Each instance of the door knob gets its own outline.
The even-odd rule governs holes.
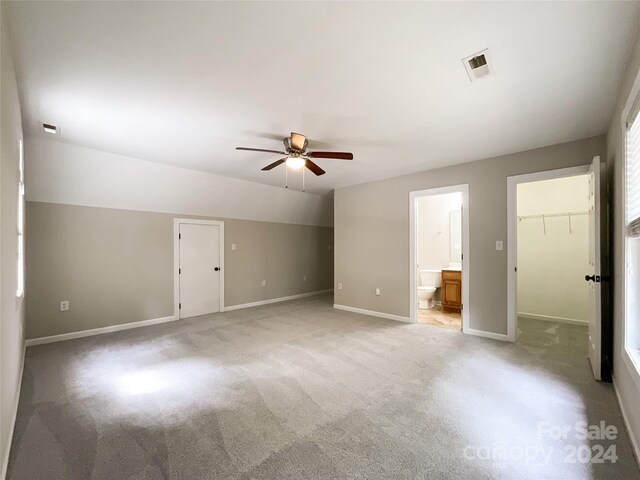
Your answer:
[[[595,282],[595,275],[590,275],[592,276],[586,275],[585,276],[585,281],[591,281]]]
[[[214,270],[214,271],[218,271],[221,269],[219,267],[215,267]]]

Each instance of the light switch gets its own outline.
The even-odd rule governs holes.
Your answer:
[[[60,304],[60,311],[68,311],[69,309],[69,301],[61,301]]]
[[[496,241],[496,250],[498,251],[500,251],[504,250],[503,245],[503,241]]]
[[[237,244],[233,243],[231,245],[231,250],[235,251],[236,249],[236,245]]]
[[[377,296],[380,296],[381,292],[380,288],[376,288],[375,292]]]
[[[338,290],[342,290],[342,283],[339,283],[337,284]]]
[[[267,286],[267,282],[266,280],[262,280],[262,287],[266,287]]]

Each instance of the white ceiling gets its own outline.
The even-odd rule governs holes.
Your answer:
[[[61,130],[58,140],[116,153],[276,185],[283,185],[284,168],[262,173],[259,168],[280,158],[276,155],[234,151],[236,145],[281,149],[281,142],[265,137],[296,131],[322,142],[317,148],[353,151],[354,161],[318,160],[328,173],[322,177],[307,176],[308,190],[321,192],[347,185],[603,134],[611,118],[617,90],[639,20],[640,2],[424,3],[321,3],[83,2],[17,2],[10,5],[11,28],[28,135],[43,135],[41,123],[55,123]],[[488,47],[493,59],[496,74],[471,84],[460,59]]]

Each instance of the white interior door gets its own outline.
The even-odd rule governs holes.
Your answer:
[[[220,311],[220,283],[221,279],[220,250],[220,227],[216,225],[196,224],[180,224],[179,231],[179,286],[180,318],[184,318],[216,312]]]
[[[595,157],[589,171],[589,266],[590,270],[584,279],[589,282],[589,324],[588,328],[589,338],[589,358],[595,379],[601,380],[601,274],[600,233],[600,157]]]

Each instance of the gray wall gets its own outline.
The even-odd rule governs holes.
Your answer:
[[[624,343],[625,317],[624,307],[625,303],[624,281],[625,269],[624,261],[625,233],[623,186],[624,178],[623,174],[625,149],[621,118],[622,113],[632,88],[633,83],[640,69],[640,36],[637,36],[631,57],[628,64],[627,70],[623,78],[615,112],[607,136],[607,165],[610,179],[609,186],[614,194],[614,203],[612,212],[613,222],[613,276],[614,299],[613,303],[614,317],[613,361],[614,379],[620,400],[628,418],[628,427],[635,439],[637,449],[640,439],[640,375],[630,367],[625,359]]]
[[[5,2],[1,2],[0,9],[1,38],[0,43],[0,111],[0,156],[1,160],[0,169],[0,226],[0,410],[0,479],[4,476],[18,399],[18,395],[24,350],[24,326],[23,299],[16,298],[17,282],[17,221],[19,140],[22,136],[22,121],[15,74],[6,22]]]
[[[29,287],[26,305],[27,339],[139,321],[173,315],[173,218],[208,218],[159,213],[35,202],[27,202],[27,280]],[[229,306],[332,288],[333,276],[333,228],[220,218],[225,222],[225,306]],[[70,300],[70,310],[65,312],[59,310],[60,300]],[[237,250],[231,251],[231,243],[236,243]],[[263,279],[267,280],[267,287],[260,286]]]
[[[507,251],[495,251],[495,240],[507,240],[507,176],[536,172],[590,163],[595,155],[605,155],[605,137],[601,136],[538,149],[340,189],[335,191],[335,283],[342,282],[343,290],[335,290],[335,304],[409,317],[409,191],[459,184],[469,184],[470,258],[470,305],[464,305],[470,310],[470,328],[506,335],[507,329]],[[375,296],[375,287],[381,287],[382,296]]]

